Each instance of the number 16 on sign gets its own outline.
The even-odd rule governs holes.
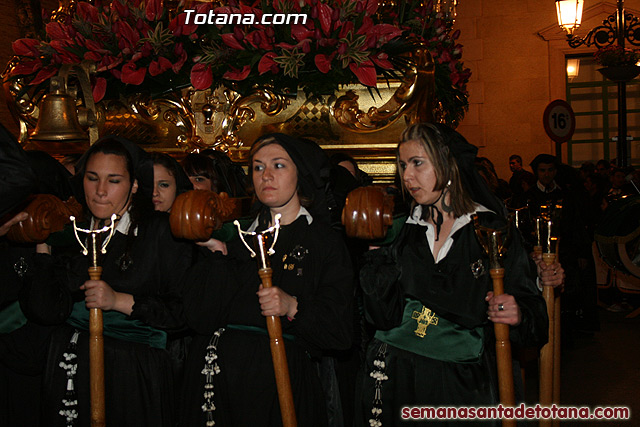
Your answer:
[[[566,101],[558,99],[551,102],[546,108],[543,115],[543,122],[546,133],[551,139],[557,143],[563,143],[569,141],[573,136],[575,129],[575,116],[571,107]]]

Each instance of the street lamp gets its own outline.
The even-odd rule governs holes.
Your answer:
[[[592,29],[582,38],[574,35],[574,31],[581,25],[583,5],[584,0],[555,0],[559,26],[567,32],[567,40],[570,47],[576,48],[582,45],[601,48],[616,44],[624,49],[626,41],[635,46],[640,46],[640,23],[637,17],[624,11],[624,0],[617,0],[617,12],[607,17],[601,25]],[[628,164],[628,155],[626,135],[627,131],[626,92],[626,81],[617,80],[618,96],[618,125],[617,152],[618,166],[625,168]]]

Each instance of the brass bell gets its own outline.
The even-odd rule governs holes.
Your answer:
[[[66,82],[63,76],[58,75],[51,78],[50,87],[51,92],[45,95],[41,101],[40,106],[39,118],[34,131],[29,139],[33,141],[58,142],[78,142],[89,141],[89,137],[87,131],[83,130],[80,125],[74,97],[66,93]]]

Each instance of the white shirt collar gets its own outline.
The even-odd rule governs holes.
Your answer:
[[[454,223],[450,232],[438,253],[437,259],[434,257],[436,264],[445,258],[452,246],[454,241],[452,237],[457,231],[471,222],[471,216],[479,212],[492,212],[491,210],[476,203],[474,211],[463,215],[455,219]],[[417,205],[414,209],[412,215],[405,221],[410,224],[415,224],[426,227],[426,235],[432,254],[435,242],[435,226],[428,222],[421,219],[423,205]],[[443,238],[442,234],[439,238]]]
[[[304,216],[305,216],[308,224],[311,224],[313,221],[313,217],[305,207],[301,206],[299,211],[294,221],[298,219],[299,217]],[[253,232],[257,229],[258,223],[258,218],[256,218],[248,229],[247,231],[249,232]]]
[[[115,231],[125,235],[127,235],[129,231],[131,224],[131,220],[129,211],[127,210],[122,216],[115,227]],[[93,231],[95,224],[95,218],[92,218],[91,223],[91,228]],[[137,236],[137,227],[133,234]]]
[[[540,181],[538,181],[536,182],[538,189],[544,193],[548,193],[560,188],[554,179],[551,184],[551,188],[547,190],[545,186],[540,183]]]

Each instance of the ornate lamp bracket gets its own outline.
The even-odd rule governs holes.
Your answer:
[[[620,6],[617,12],[608,16],[601,25],[594,28],[584,37],[579,37],[572,34],[567,34],[568,43],[570,47],[576,48],[582,45],[589,46],[595,45],[598,49],[612,45],[618,41],[622,41],[621,46],[624,46],[624,40],[635,46],[640,46],[640,23],[638,18],[633,15],[622,10]],[[621,33],[618,32],[621,28]]]

